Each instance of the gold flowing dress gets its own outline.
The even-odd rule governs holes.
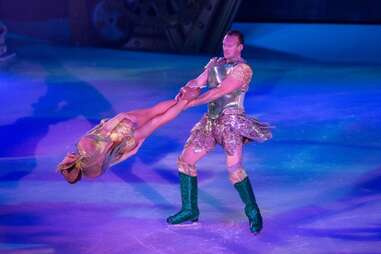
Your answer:
[[[76,179],[78,174],[88,177],[96,177],[104,173],[107,168],[126,159],[136,152],[139,147],[141,146],[142,142],[137,143],[134,137],[134,133],[136,126],[133,116],[126,114],[121,114],[109,120],[104,120],[84,135],[80,140],[76,146],[76,151],[68,154],[58,166],[58,170],[62,173],[67,181],[71,183]]]

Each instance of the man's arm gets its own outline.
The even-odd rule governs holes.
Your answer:
[[[232,73],[227,76],[218,87],[211,89],[194,100],[189,103],[187,107],[191,107],[199,105],[204,104],[217,99],[224,95],[231,93],[233,91],[246,85],[250,82],[252,74],[252,70],[248,65],[244,64],[240,64],[236,69],[232,71]]]
[[[203,88],[207,84],[208,76],[208,69],[205,69],[198,77],[194,79],[187,82],[185,86],[182,87],[177,95],[176,94],[175,100],[178,101],[180,97],[181,97],[185,87],[198,88]]]
[[[189,103],[187,107],[191,107],[201,105],[217,99],[224,95],[225,95],[245,85],[241,82],[233,78],[229,77],[227,77],[221,84],[221,85],[208,91]]]
[[[208,81],[209,69],[215,65],[218,61],[218,59],[217,57],[212,57],[204,68],[204,71],[195,79],[189,81],[186,85],[187,86],[195,88],[201,88],[205,87]]]
[[[194,88],[200,88],[204,87],[207,83],[208,77],[208,69],[205,69],[198,77],[192,80],[188,81],[186,85],[184,86],[188,86]]]

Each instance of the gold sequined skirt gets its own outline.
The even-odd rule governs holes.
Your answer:
[[[240,109],[232,108],[228,108],[216,119],[209,118],[207,114],[191,129],[191,134],[186,143],[185,147],[193,147],[194,152],[208,151],[214,148],[216,144],[220,144],[229,155],[233,155],[238,147],[241,145],[251,141],[264,142],[272,138],[271,127],[268,123],[264,123],[253,117],[247,115]]]

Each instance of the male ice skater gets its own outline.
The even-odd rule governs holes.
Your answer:
[[[245,205],[245,213],[249,220],[251,233],[259,233],[262,228],[262,219],[248,176],[242,165],[242,154],[243,144],[249,141],[263,142],[271,138],[270,126],[246,115],[244,109],[244,99],[253,73],[251,68],[241,56],[244,45],[244,39],[242,33],[238,31],[229,31],[225,36],[222,43],[223,51],[223,58],[212,58],[198,77],[188,82],[186,86],[191,87],[203,87],[208,86],[208,91],[189,103],[187,107],[208,103],[208,111],[203,117],[193,128],[178,161],[178,166],[182,203],[182,207],[179,212],[167,218],[168,224],[175,224],[198,221],[199,213],[197,198],[197,176],[196,163],[218,144],[222,146],[226,154],[226,162],[230,180],[238,192],[240,197]]]

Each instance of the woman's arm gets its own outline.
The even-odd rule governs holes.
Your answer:
[[[141,139],[143,139],[147,137],[155,130],[166,123],[172,120],[187,107],[188,102],[192,100],[198,96],[200,92],[200,88],[193,88],[187,87],[184,88],[181,96],[175,105],[171,107],[165,112],[163,114],[159,114],[155,116],[145,124],[137,129],[134,136],[137,142]]]
[[[136,130],[134,135],[136,142],[138,142],[142,139],[146,138],[158,128],[166,123],[167,123],[172,120],[184,109],[188,102],[189,101],[183,100],[179,100],[175,105],[168,109],[165,113],[158,115],[154,117],[145,124]]]

